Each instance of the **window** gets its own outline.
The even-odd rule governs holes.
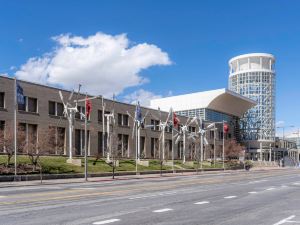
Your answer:
[[[75,155],[84,155],[85,147],[85,130],[75,129]],[[89,156],[90,145],[89,147],[89,141],[90,133],[91,132],[87,131],[87,141],[88,149],[87,147],[88,153]]]
[[[18,125],[18,136],[17,143],[25,143],[33,144],[37,143],[37,133],[38,127],[36,124],[20,123]],[[24,148],[23,144],[19,146],[18,147],[18,151],[22,152],[24,149]]]
[[[151,138],[151,157],[154,158],[157,156],[158,156],[158,149],[159,147],[158,138]]]
[[[121,126],[129,126],[129,116],[126,114],[118,114],[118,125]]]
[[[4,133],[5,121],[0,121],[0,147],[0,152],[3,152],[4,150],[4,143],[6,142],[1,141],[2,140],[4,140]]]
[[[81,106],[77,106],[78,112],[76,112],[75,117],[76,119],[80,119],[83,120],[84,118],[83,114],[84,116],[85,114],[85,107]]]
[[[5,93],[4,92],[0,92],[0,108],[4,108],[5,106]]]
[[[103,132],[98,132],[98,154],[99,156],[103,156],[104,158],[107,147],[107,133],[105,132],[103,136]]]
[[[58,103],[56,104],[57,106],[56,111],[56,115],[59,116],[63,116],[64,108],[63,104],[62,103]]]
[[[98,122],[101,122],[102,124],[103,120],[103,111],[102,110],[98,110]]]
[[[154,130],[159,131],[160,127],[159,129],[159,122],[160,121],[156,120],[151,119],[151,126],[152,124],[151,130]]]
[[[122,117],[123,115],[122,114],[118,114],[118,125],[122,126],[123,122],[122,121]]]
[[[25,97],[24,95],[24,104],[18,104],[18,110],[22,111],[26,111],[27,99],[26,95]]]
[[[121,155],[123,157],[125,156],[128,150],[128,145],[129,135],[122,134],[118,134],[118,155]]]
[[[37,99],[35,98],[28,97],[28,112],[38,113],[36,112],[38,112],[37,107]]]
[[[105,116],[106,114],[110,114],[110,111],[105,111],[104,113],[104,122],[107,123],[107,116]]]
[[[3,131],[5,127],[5,121],[0,121],[0,130]]]
[[[196,127],[190,126],[188,128],[189,132],[195,133],[196,131]]]
[[[62,127],[49,126],[49,130],[48,131],[50,140],[49,142],[50,146],[49,152],[50,154],[61,155],[65,153],[65,129],[66,128]]]
[[[65,116],[63,115],[64,111],[64,107],[62,103],[55,102],[53,101],[49,101],[49,115],[58,116]]]
[[[123,117],[123,126],[129,126],[129,116],[126,114],[124,114]]]
[[[56,115],[56,106],[55,108],[56,103],[52,101],[49,101],[49,115]]]

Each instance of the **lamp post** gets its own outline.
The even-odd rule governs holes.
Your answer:
[[[298,127],[297,132],[292,133],[292,134],[296,134],[297,136],[296,144],[297,152],[297,159],[296,159],[299,164],[299,156],[298,147],[300,143],[299,144],[300,140],[300,130]]]
[[[285,128],[293,128],[294,126],[295,125],[292,125],[288,126],[279,126],[275,128],[280,129],[282,129],[282,135],[283,149],[285,148],[284,137],[285,139]],[[281,148],[281,143],[280,146]],[[284,158],[284,153],[283,156]]]

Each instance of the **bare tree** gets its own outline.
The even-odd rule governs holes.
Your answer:
[[[51,135],[48,133],[52,131],[50,130],[44,130],[39,133],[38,139],[36,134],[32,134],[28,135],[28,140],[27,140],[25,145],[24,146],[24,151],[28,156],[33,166],[33,171],[36,171],[39,160],[41,155],[49,154],[55,147],[51,139]]]
[[[226,142],[225,147],[225,158],[229,159],[230,160],[234,159],[238,159],[239,157],[243,152],[243,146],[242,146],[234,140],[233,139]]]
[[[111,144],[110,148],[111,152],[110,159],[111,157],[111,162],[109,164],[112,168],[113,176],[113,180],[115,176],[115,172],[117,167],[117,163],[122,156],[122,140],[119,140],[118,135],[116,132],[116,130],[112,128],[111,139]]]
[[[3,153],[6,154],[7,158],[6,164],[7,168],[10,164],[11,158],[13,157],[14,153],[14,129],[10,126],[6,126],[5,129],[1,129],[0,132],[0,146],[3,150]],[[17,151],[22,151],[24,146],[25,140],[25,134],[24,130],[20,127],[18,129],[17,136]]]

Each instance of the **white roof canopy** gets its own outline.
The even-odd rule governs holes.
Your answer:
[[[151,108],[157,109],[158,107],[164,111],[168,111],[172,107],[174,111],[180,111],[204,108],[215,110],[223,113],[240,117],[249,109],[256,105],[256,102],[248,98],[234,92],[228,90],[224,88],[225,89],[220,89],[202,92],[188,94],[157,99],[151,100]]]

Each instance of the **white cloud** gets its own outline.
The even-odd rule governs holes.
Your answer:
[[[128,103],[135,104],[138,100],[140,103],[140,105],[145,106],[150,106],[150,101],[153,99],[161,98],[163,96],[159,95],[156,95],[153,93],[149,91],[147,91],[143,89],[140,89],[128,95],[124,96],[124,101]]]
[[[79,83],[83,85],[84,90],[91,94],[109,96],[120,94],[126,88],[140,85],[147,81],[146,77],[141,77],[140,72],[144,69],[157,65],[170,65],[171,63],[167,53],[163,52],[160,48],[154,45],[145,43],[132,45],[125,34],[118,35],[114,36],[102,33],[97,33],[89,37],[73,36],[65,34],[51,38],[56,42],[56,46],[52,52],[47,53],[40,57],[34,57],[29,59],[15,74],[17,78],[51,85],[57,85],[67,89],[71,89],[77,86]]]
[[[285,125],[285,121],[277,121],[276,123],[276,127],[281,127]]]

